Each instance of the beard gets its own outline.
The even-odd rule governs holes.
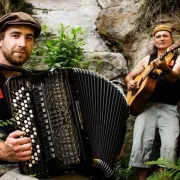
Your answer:
[[[5,58],[8,63],[14,66],[21,66],[26,62],[30,55],[26,53],[26,55],[24,56],[13,56],[13,54],[7,54],[7,53],[3,51],[3,54]]]

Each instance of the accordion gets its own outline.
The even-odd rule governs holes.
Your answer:
[[[120,88],[100,75],[96,73],[87,70],[75,68],[62,68],[43,71],[36,71],[10,78],[6,80],[5,87],[10,109],[12,114],[15,129],[25,131],[26,136],[31,138],[33,152],[31,160],[25,162],[21,162],[19,166],[21,174],[33,175],[39,178],[44,177],[50,177],[62,174],[71,171],[76,171],[98,180],[111,178],[114,176],[114,172],[117,156],[121,149],[123,142],[126,129],[126,121],[129,115],[129,107],[126,98]]]

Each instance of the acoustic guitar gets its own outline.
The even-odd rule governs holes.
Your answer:
[[[130,107],[130,112],[131,114],[136,116],[141,113],[145,104],[150,97],[155,88],[157,80],[149,75],[153,72],[156,72],[156,74],[160,74],[162,71],[162,70],[155,68],[150,65],[148,65],[141,74],[140,74],[134,79],[137,83],[137,88],[133,90],[129,90],[127,94],[127,100]],[[175,54],[171,52],[176,49],[180,46],[180,39],[179,41],[168,48],[167,49],[159,58],[161,60],[165,59],[166,63],[168,64],[171,60],[174,55]]]

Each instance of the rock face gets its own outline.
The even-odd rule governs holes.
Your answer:
[[[38,18],[41,23],[42,24],[46,24],[49,30],[52,30],[56,34],[59,27],[59,24],[62,23],[66,26],[70,25],[71,27],[75,27],[80,26],[85,30],[87,30],[86,44],[84,45],[85,52],[104,51],[110,51],[108,47],[105,44],[105,43],[96,32],[96,28],[95,21],[98,14],[101,10],[102,9],[98,6],[98,2],[95,0],[60,0],[62,1],[54,0],[25,0],[28,2],[33,4],[34,6],[34,11],[37,13],[34,16]]]
[[[121,4],[121,1],[102,1],[98,2],[97,0],[75,0],[77,1],[69,0],[62,0],[60,1],[56,0],[50,1],[52,0],[26,0],[26,2],[33,4],[35,13],[34,16],[39,20],[41,24],[47,25],[48,29],[53,31],[56,35],[60,23],[63,23],[65,26],[70,25],[70,27],[74,27],[81,26],[82,28],[87,30],[87,36],[85,40],[84,50],[85,60],[91,61],[91,70],[98,70],[98,72],[104,75],[109,78],[113,78],[111,77],[119,74],[123,74],[121,78],[122,80],[127,72],[128,72],[127,61],[124,56],[120,51],[112,53],[111,49],[108,45],[110,40],[107,41],[101,38],[100,34],[97,32],[96,21],[97,17],[99,17],[99,13],[103,12],[102,8],[106,8],[114,6]],[[92,68],[92,65],[96,61],[98,56],[100,57],[101,61],[103,61],[101,68],[97,67]],[[114,29],[111,30],[115,36],[114,37],[115,39],[118,35],[122,36],[117,39],[118,40],[125,35],[122,33],[116,32],[114,23]],[[116,57],[118,63],[112,60]],[[126,28],[123,29],[126,31]],[[115,20],[111,19],[115,22]],[[108,70],[106,69],[108,66]],[[114,18],[114,16],[111,17]]]
[[[139,10],[142,2],[137,0],[133,0],[129,1],[122,0],[120,1],[112,1],[114,2],[106,1],[101,1],[102,7],[106,7],[100,12],[98,18],[97,16],[96,22],[98,33],[99,33],[105,37],[114,44],[115,44],[116,51],[118,51],[122,52],[125,56],[127,61],[129,61],[129,66],[130,68],[134,65],[134,61],[136,64],[142,57],[146,55],[151,47],[151,43],[149,43],[149,39],[151,41],[150,37],[144,33],[138,34],[135,29],[136,29],[136,23],[137,19],[139,16]]]
[[[150,52],[152,48],[153,44],[153,39],[150,32],[136,31],[137,18],[142,15],[140,13],[140,8],[144,1],[145,0],[75,0],[77,1],[69,0],[60,0],[62,1],[54,0],[25,0],[29,3],[33,4],[35,13],[37,14],[33,15],[38,18],[41,24],[46,24],[49,30],[51,30],[56,34],[60,23],[74,27],[81,26],[82,28],[87,30],[87,36],[85,39],[84,51],[85,53],[85,60],[88,59],[89,61],[89,53],[92,53],[91,58],[92,62],[97,60],[92,58],[95,56],[100,56],[102,61],[104,61],[114,68],[111,68],[105,75],[109,78],[108,72],[111,74],[116,74],[122,71],[122,74],[129,69],[130,70],[139,60]],[[123,62],[120,69],[116,64],[112,64],[111,58],[115,55],[120,57],[119,60]],[[170,20],[165,19],[166,22],[170,22],[174,29],[177,29],[176,25]],[[103,65],[99,70],[100,74],[105,70]],[[88,57],[86,58],[87,53]]]

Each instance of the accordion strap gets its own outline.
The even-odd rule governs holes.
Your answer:
[[[22,73],[28,75],[32,75],[32,71],[21,68],[17,68],[12,66],[10,66],[3,64],[0,63],[0,69],[8,71],[13,71]]]

